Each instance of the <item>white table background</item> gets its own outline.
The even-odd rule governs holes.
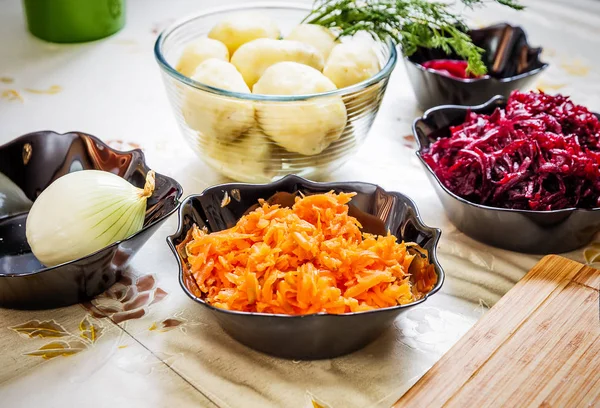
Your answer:
[[[50,340],[24,336],[9,328],[29,320],[54,321],[73,334],[88,311],[79,306],[49,311],[32,312],[0,310],[0,407],[128,406],[311,407],[313,400],[330,407],[390,407],[473,323],[526,273],[541,258],[490,248],[463,235],[449,223],[407,140],[413,118],[420,115],[402,63],[395,69],[379,114],[366,143],[355,157],[329,177],[333,180],[361,180],[406,193],[416,201],[426,223],[444,229],[438,252],[448,277],[442,291],[426,303],[401,316],[393,329],[362,351],[338,359],[313,362],[297,362],[275,359],[252,351],[231,340],[178,288],[176,263],[164,240],[176,228],[176,218],[172,216],[134,259],[131,274],[151,275],[168,295],[162,302],[145,307],[145,317],[116,324],[108,319],[94,320],[104,333],[92,347],[73,356],[48,359],[24,354],[37,349]],[[126,28],[110,38],[88,44],[58,45],[38,40],[26,32],[20,1],[0,0],[0,95],[12,89],[21,95],[23,101],[0,97],[0,144],[26,133],[39,130],[80,131],[93,134],[121,148],[142,147],[152,168],[179,180],[187,194],[198,193],[210,185],[225,181],[196,158],[181,137],[169,104],[152,51],[157,33],[174,19],[214,6],[236,3],[228,0],[128,0]],[[552,64],[536,85],[551,93],[561,92],[593,110],[600,111],[600,1],[587,0],[525,0],[529,10],[519,13],[496,6],[477,11],[471,21],[475,26],[504,21],[524,25],[531,44],[545,46],[544,59]],[[170,317],[182,323],[172,330],[148,330]],[[35,94],[25,89],[45,90],[56,84],[62,90],[55,94]],[[583,262],[582,249],[567,255]]]

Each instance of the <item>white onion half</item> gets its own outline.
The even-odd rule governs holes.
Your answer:
[[[141,230],[144,221],[147,199],[154,190],[154,171],[149,171],[144,189],[137,188],[124,179],[112,173],[95,170],[82,170],[62,176],[45,189],[34,202],[26,221],[26,236],[33,253],[40,262],[47,266],[53,266],[91,254],[117,241],[123,240]]]

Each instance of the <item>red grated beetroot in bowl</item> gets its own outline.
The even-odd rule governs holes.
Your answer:
[[[445,187],[457,195],[471,202],[494,207],[546,211],[577,207],[590,209],[600,207],[600,120],[586,108],[575,104],[566,96],[533,92],[525,93],[513,91],[504,109],[497,108],[491,115],[468,112],[464,123],[450,128],[451,137],[438,139],[421,155]]]

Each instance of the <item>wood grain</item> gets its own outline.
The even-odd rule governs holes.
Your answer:
[[[581,269],[579,273],[574,277],[573,281],[589,287],[600,291],[600,270],[585,266],[587,267]]]
[[[599,297],[600,271],[558,256],[546,256],[479,321],[473,328],[396,403],[395,407],[493,407],[584,406],[600,402],[600,334]]]

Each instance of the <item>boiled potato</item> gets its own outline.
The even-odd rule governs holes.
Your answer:
[[[235,141],[230,143],[223,143],[216,139],[208,139],[206,143],[201,144],[200,148],[201,154],[207,158],[209,163],[218,171],[227,176],[236,180],[241,181],[257,183],[270,181],[269,168],[269,159],[271,155],[271,147],[272,143],[261,131],[256,128],[252,128],[244,135]]]
[[[320,51],[324,59],[327,60],[331,51],[336,44],[336,36],[332,31],[325,27],[313,24],[300,24],[294,28],[286,38],[288,40],[293,40],[308,44],[314,47]]]
[[[340,137],[345,127],[347,119],[346,109],[341,97],[337,96],[314,98],[308,101],[288,102],[263,102],[256,105],[258,122],[265,134],[282,147],[289,151],[306,155],[314,155],[321,152]],[[299,95],[325,92],[335,90],[336,86],[319,71],[309,66],[294,62],[280,62],[267,68],[262,76],[254,86],[253,93],[257,94],[278,95]]]
[[[363,40],[355,40],[336,45],[331,52],[323,70],[323,74],[333,81],[338,88],[344,88],[361,82],[370,78],[379,72],[380,68],[379,60],[371,43]]]
[[[255,113],[254,106],[251,102],[226,97],[190,87],[186,92],[182,111],[185,121],[191,128],[211,137],[224,141],[233,141],[250,129],[255,123],[254,117]],[[245,93],[251,93],[241,75],[231,63],[217,59],[208,59],[200,64],[196,69],[191,78],[205,85],[230,91]]]
[[[323,70],[324,60],[320,52],[312,46],[296,41],[286,40],[259,39],[243,44],[233,55],[230,62],[238,69],[249,87],[253,86],[263,74],[267,68],[276,63],[286,61],[291,61],[310,66],[320,71]]]
[[[195,40],[187,44],[176,68],[180,73],[188,77],[191,77],[197,67],[206,60],[214,58],[229,62],[229,53],[227,47],[222,42],[209,38],[203,37]]]
[[[208,37],[220,41],[226,45],[231,56],[241,45],[256,39],[263,38],[278,39],[281,35],[279,30],[275,22],[267,16],[257,13],[236,13],[224,19],[214,26],[209,32]]]

